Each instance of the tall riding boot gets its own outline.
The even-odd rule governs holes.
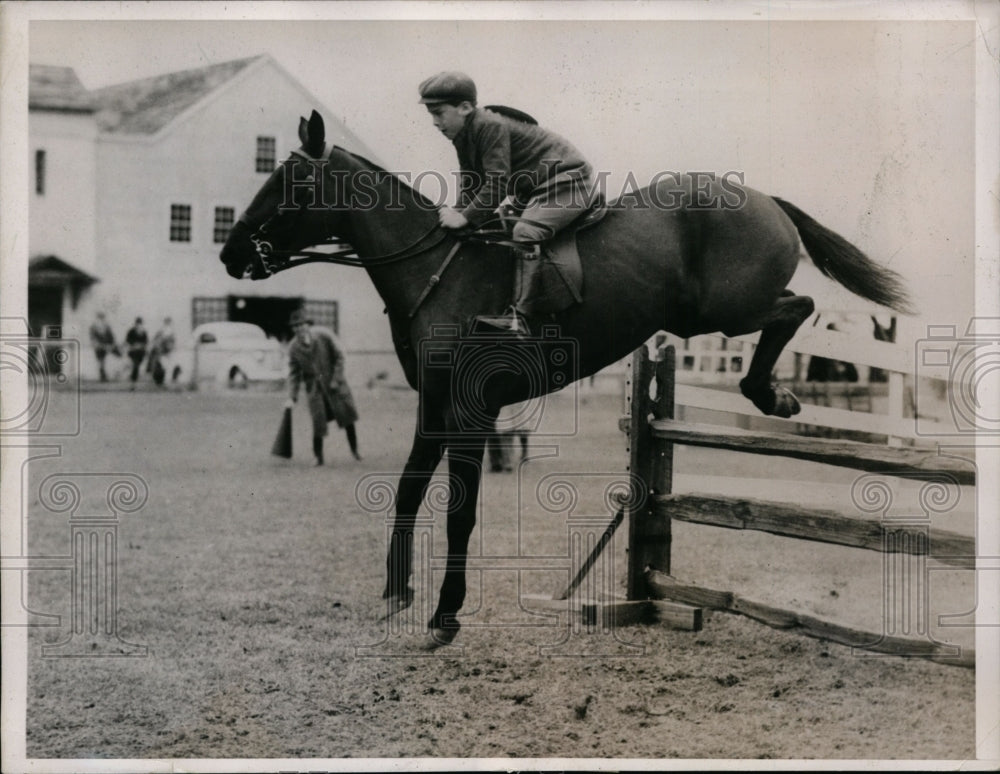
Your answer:
[[[316,460],[316,465],[320,466],[324,464],[323,453],[323,436],[317,435],[313,435],[313,450]]]
[[[355,425],[351,424],[346,427],[345,430],[350,449],[355,459],[361,462],[362,458],[358,451],[357,437],[356,432]]]
[[[516,263],[514,282],[511,330],[523,336],[531,336],[525,317],[527,308],[540,291],[539,285],[541,277],[539,273],[541,253],[540,246],[536,244],[530,245],[526,244],[522,247],[515,248]]]
[[[520,340],[531,336],[524,314],[524,302],[533,296],[532,289],[537,282],[536,278],[541,251],[537,244],[518,244],[512,248],[515,260],[514,282],[511,305],[500,315],[477,315],[475,319],[476,327],[481,326],[489,332],[499,331],[505,334],[512,334]]]

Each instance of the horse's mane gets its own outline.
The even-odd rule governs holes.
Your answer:
[[[373,171],[384,174],[388,178],[394,179],[402,189],[409,191],[419,205],[431,211],[435,211],[437,208],[433,202],[419,191],[413,187],[397,174],[389,171],[380,165],[361,155],[339,145],[332,145],[333,149],[340,151],[360,164]]]

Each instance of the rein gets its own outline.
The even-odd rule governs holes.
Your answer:
[[[428,251],[442,242],[445,234],[428,246],[413,252],[416,247],[440,227],[436,226],[410,246],[394,253],[363,259],[356,253],[353,247],[346,246],[335,252],[305,250],[299,251],[274,251],[265,240],[252,239],[257,250],[257,256],[260,266],[251,267],[251,276],[258,278],[268,277],[279,272],[306,264],[320,262],[359,267],[378,266],[387,265],[414,257]],[[432,274],[418,299],[408,314],[408,319],[412,319],[439,282],[441,277],[463,245],[462,241],[457,241],[453,246],[436,272]],[[283,257],[301,257],[301,260],[287,260],[277,264],[267,261],[270,256]],[[339,240],[331,240],[325,244],[348,244]]]
[[[330,252],[319,250],[275,250],[266,238],[251,237],[259,257],[270,274],[310,263],[321,262],[357,267],[382,266],[415,257],[439,245],[448,234],[437,224],[410,245],[394,252],[378,256],[363,258],[358,255],[355,248],[343,240],[332,238],[319,244],[340,248]],[[425,239],[440,230],[440,237],[424,247],[417,249]],[[267,224],[265,223],[255,234],[264,232]],[[279,259],[280,262],[271,262],[271,258]],[[290,260],[294,258],[301,258],[301,260]]]

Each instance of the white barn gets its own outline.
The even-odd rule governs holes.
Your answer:
[[[168,315],[181,338],[202,322],[228,319],[254,322],[273,335],[282,335],[290,311],[301,304],[315,320],[336,330],[351,360],[352,379],[361,381],[382,370],[400,379],[382,303],[362,270],[324,265],[304,266],[259,283],[229,278],[217,256],[231,225],[280,159],[297,144],[298,117],[316,109],[325,115],[329,140],[374,159],[375,155],[269,55],[263,55],[86,91],[70,68],[31,65],[29,95],[29,138],[34,165],[30,206],[29,322],[33,335],[78,339],[82,348],[81,375],[85,378],[96,375],[96,361],[89,350],[88,329],[98,311],[104,311],[119,341],[136,317],[142,317],[151,334]]]

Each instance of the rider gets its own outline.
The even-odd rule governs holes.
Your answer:
[[[470,77],[460,72],[442,72],[423,81],[419,87],[421,100],[433,118],[434,125],[455,145],[461,170],[461,188],[457,208],[442,207],[439,215],[442,226],[451,230],[479,226],[492,218],[508,196],[524,206],[520,219],[515,222],[512,235],[521,261],[537,259],[540,254],[539,243],[550,238],[589,208],[594,190],[591,167],[579,151],[561,136],[528,122],[520,121],[477,106],[477,88]],[[526,298],[516,287],[513,313],[504,326],[516,332],[524,330],[518,318],[525,313]]]

